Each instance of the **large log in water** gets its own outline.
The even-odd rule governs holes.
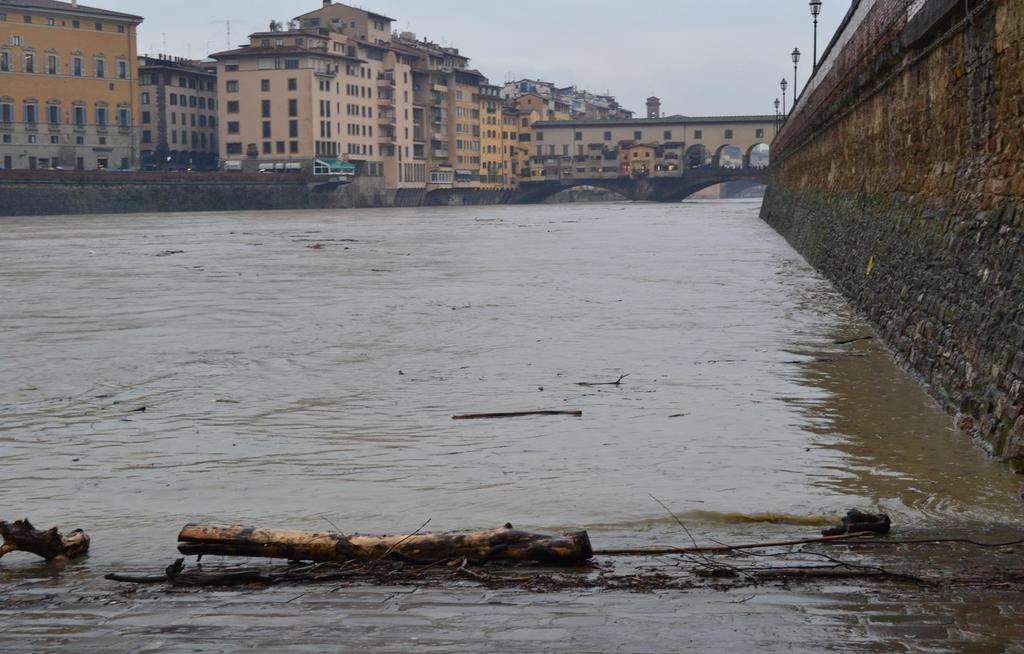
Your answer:
[[[445,560],[466,559],[478,563],[493,561],[519,561],[561,566],[577,565],[593,558],[593,553],[587,532],[582,531],[560,536],[539,535],[515,530],[510,526],[485,532],[440,534],[416,534],[409,536],[349,536],[333,533],[315,533],[226,525],[205,525],[189,524],[180,532],[178,549],[184,555],[213,555],[285,559],[295,561],[327,562],[366,561],[386,559],[396,559],[422,563],[432,563]]]
[[[91,538],[79,529],[63,537],[56,527],[46,531],[38,531],[27,519],[10,523],[0,521],[0,535],[3,539],[3,545],[0,545],[0,557],[12,552],[21,551],[35,554],[49,561],[78,558],[88,552]]]

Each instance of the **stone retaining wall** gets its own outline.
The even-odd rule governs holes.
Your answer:
[[[762,215],[864,312],[898,358],[990,451],[1024,469],[1024,132],[1024,0],[928,1],[893,0],[877,3],[842,41],[851,52],[829,53],[836,65],[823,72],[780,134],[773,149],[772,179]]]

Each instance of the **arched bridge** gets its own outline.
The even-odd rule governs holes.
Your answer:
[[[577,177],[521,183],[511,200],[516,203],[529,204],[542,203],[560,192],[573,188],[587,186],[608,190],[633,201],[678,202],[706,188],[726,182],[745,181],[768,184],[768,168],[749,168],[701,167],[686,170],[673,176],[596,178]]]

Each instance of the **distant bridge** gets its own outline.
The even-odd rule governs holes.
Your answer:
[[[587,186],[607,190],[633,201],[678,202],[706,188],[728,182],[743,181],[767,185],[769,178],[768,169],[751,167],[739,168],[713,167],[690,168],[675,176],[593,178],[577,177],[521,183],[519,188],[512,196],[511,202],[526,204],[542,203],[555,195],[569,189]]]

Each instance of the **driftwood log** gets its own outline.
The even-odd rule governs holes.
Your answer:
[[[90,545],[90,537],[81,530],[72,531],[68,536],[62,536],[56,527],[46,531],[37,531],[28,519],[11,523],[0,521],[0,535],[3,539],[3,543],[0,547],[0,558],[9,553],[19,551],[35,554],[49,561],[74,559],[87,553]]]
[[[478,564],[494,561],[518,561],[560,566],[578,565],[593,558],[593,552],[587,531],[581,531],[559,536],[540,535],[516,530],[509,525],[496,530],[472,533],[418,534],[407,536],[350,536],[334,533],[315,533],[226,525],[207,525],[189,524],[179,534],[178,550],[185,555],[207,555],[270,558],[319,563],[392,559],[413,563],[430,564],[445,560],[465,559]]]

